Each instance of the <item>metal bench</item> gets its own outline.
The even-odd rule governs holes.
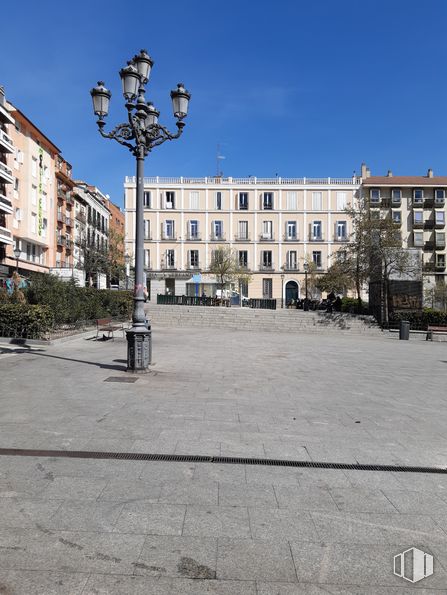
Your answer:
[[[124,325],[121,323],[114,322],[111,318],[105,318],[103,319],[96,319],[96,327],[97,331],[96,340],[97,340],[100,332],[104,334],[104,333],[108,332],[108,337],[109,339],[111,334],[112,340],[114,340],[114,331],[123,331],[123,337],[125,336],[125,332]]]
[[[447,334],[447,326],[434,326],[428,325],[427,330],[426,341],[431,340],[433,340],[433,334]]]

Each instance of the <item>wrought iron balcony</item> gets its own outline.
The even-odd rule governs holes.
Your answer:
[[[282,267],[284,271],[298,271],[298,263],[294,263],[292,262],[290,263],[286,262]]]
[[[273,263],[260,263],[259,268],[260,271],[273,271]]]
[[[187,241],[200,241],[201,239],[201,234],[188,232],[187,235]]]
[[[235,237],[235,241],[242,242],[246,242],[250,241],[250,236],[249,238],[248,234],[236,234]]]
[[[290,234],[286,233],[283,237],[283,240],[287,242],[297,242],[298,240],[298,234]]]
[[[274,241],[274,234],[272,233],[261,233],[259,237],[259,241]]]
[[[224,241],[225,239],[225,234],[223,233],[218,234],[214,233],[211,233],[210,237],[210,241]]]

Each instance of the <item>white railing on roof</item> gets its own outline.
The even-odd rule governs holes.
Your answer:
[[[207,185],[252,185],[256,184],[261,186],[272,185],[338,185],[354,186],[360,184],[361,179],[355,176],[348,178],[333,178],[329,177],[323,178],[284,178],[280,177],[270,178],[258,178],[254,176],[246,178],[220,177],[206,177],[198,178],[176,177],[160,177],[145,177],[144,180],[145,185]],[[126,184],[135,184],[136,180],[135,176],[128,176],[124,179]]]

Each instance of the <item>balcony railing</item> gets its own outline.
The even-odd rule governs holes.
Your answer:
[[[284,271],[298,271],[298,265],[297,263],[289,262],[291,263],[286,262],[282,267]]]
[[[334,237],[334,241],[337,242],[347,242],[349,238],[348,237],[347,235],[343,235],[341,236],[336,234]]]
[[[61,236],[57,236],[56,239],[56,241],[57,245],[61,246],[65,246],[65,237]]]
[[[439,198],[435,198],[434,201],[435,207],[443,207],[445,203],[445,198],[443,197],[437,197]]]
[[[74,199],[71,193],[69,192],[67,192],[66,195],[66,203],[70,205],[73,205],[74,203]]]
[[[202,269],[201,268],[199,264],[196,264],[186,263],[186,267],[184,267],[188,270],[193,270],[197,271]]]
[[[3,212],[7,214],[12,214],[13,210],[12,202],[8,199],[2,194],[0,194],[0,212]]]
[[[0,227],[0,242],[10,244],[12,244],[12,232],[5,227],[1,226]]]
[[[269,234],[270,233],[261,233],[259,236],[259,241],[274,241],[274,237],[273,233]]]
[[[73,243],[71,239],[68,237],[66,237],[65,240],[65,245],[67,250],[71,250],[72,248]]]
[[[68,261],[56,261],[55,266],[55,268],[70,268],[70,265]]]
[[[64,215],[63,213],[59,211],[57,214],[57,221],[63,223],[65,219]]]
[[[212,233],[211,233],[210,237],[210,241],[224,241],[225,239],[225,234],[221,233],[220,234]]]
[[[284,241],[289,242],[294,242],[298,241],[298,235],[296,234],[289,234],[285,233],[283,237]]]
[[[4,131],[0,130],[0,143],[6,148],[9,153],[13,153],[14,151],[14,147],[12,138],[7,135]]]
[[[413,219],[413,228],[420,229],[424,227],[424,221],[422,220],[417,220]]]
[[[187,235],[187,240],[190,241],[200,241],[201,239],[201,234],[188,232]]]
[[[435,269],[438,271],[442,271],[445,270],[446,266],[446,265],[445,261],[437,261],[435,265]]]
[[[245,242],[250,241],[250,236],[249,238],[248,234],[236,234],[235,237],[235,241],[241,242]]]
[[[435,227],[439,229],[445,227],[445,219],[439,220],[441,219],[435,219]]]
[[[180,177],[144,177],[144,185],[164,184],[169,185],[214,185],[218,184],[237,185],[288,185],[292,186],[315,185],[358,186],[362,178],[354,176],[349,178],[333,178],[329,177],[321,178],[284,178],[280,177],[270,178],[258,178],[254,176],[244,178],[222,177],[218,176],[194,178]],[[127,176],[125,180],[125,184],[135,184],[136,180],[135,176]]]
[[[73,221],[71,217],[67,217],[66,215],[65,220],[66,227],[67,226],[72,227],[73,225]]]
[[[75,216],[77,220],[83,223],[86,223],[86,215],[84,212],[78,211]]]
[[[310,235],[309,237],[309,241],[314,242],[322,242],[323,240],[323,235],[316,236],[314,235]]]
[[[260,271],[273,271],[273,263],[260,263],[259,268]]]
[[[2,162],[0,160],[0,175],[2,175],[5,180],[9,183],[13,183],[14,179],[12,169]]]
[[[175,241],[176,239],[176,234],[174,233],[168,233],[164,231],[161,234],[161,240],[168,241]]]
[[[174,263],[169,263],[162,260],[161,263],[161,270],[177,270],[177,265]]]

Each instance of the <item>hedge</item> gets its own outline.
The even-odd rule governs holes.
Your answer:
[[[410,323],[410,328],[422,330],[426,330],[428,325],[441,326],[447,326],[447,313],[437,310],[427,308],[422,311],[402,312],[393,313],[390,317],[390,325],[398,323],[402,320],[409,321]]]
[[[54,318],[50,307],[41,305],[15,304],[0,304],[0,336],[17,338],[40,339],[44,338],[54,326]]]
[[[368,305],[363,301],[359,310],[359,307],[357,298],[353,298],[343,297],[342,300],[341,311],[344,312],[359,314],[368,314],[369,312]]]
[[[52,275],[36,275],[32,277],[30,286],[25,292],[25,296],[29,304],[37,304],[49,306],[53,314],[55,324],[59,325],[81,321],[92,321],[99,318],[109,317],[118,318],[129,318],[132,310],[132,296],[130,292],[126,291],[99,290],[92,288],[78,287],[74,281],[63,281]]]

